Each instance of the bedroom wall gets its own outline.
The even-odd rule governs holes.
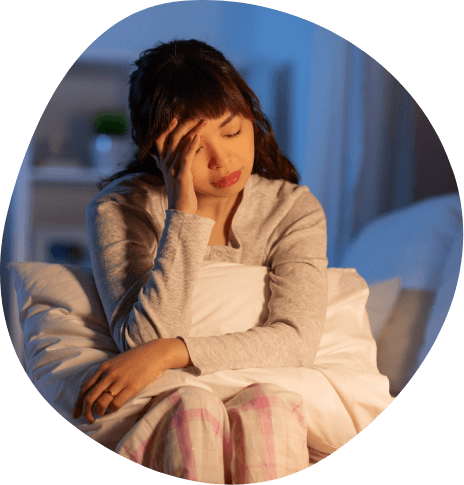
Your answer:
[[[415,178],[414,201],[419,200],[424,198],[458,191],[457,183],[450,163],[444,148],[435,130],[427,117],[420,107],[416,103],[415,118]]]

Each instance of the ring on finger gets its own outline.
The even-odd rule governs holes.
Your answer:
[[[108,389],[107,388],[104,392],[104,393],[108,393],[109,394],[114,398],[116,397],[116,394],[113,394],[112,391],[111,391]]]

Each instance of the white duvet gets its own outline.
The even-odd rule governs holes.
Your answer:
[[[273,383],[303,396],[308,427],[308,445],[316,453],[326,454],[333,452],[352,438],[369,424],[392,402],[387,378],[378,372],[376,364],[376,345],[372,336],[365,307],[369,292],[367,284],[353,269],[328,269],[329,302],[324,333],[314,366],[310,368],[272,368],[223,371],[196,377],[186,369],[169,370],[127,403],[117,412],[100,417],[89,425],[83,418],[72,420],[72,411],[80,386],[93,374],[100,363],[118,352],[109,332],[90,269],[40,263],[12,263],[9,268],[13,271],[25,344],[26,369],[33,383],[48,402],[64,417],[89,436],[113,450],[123,442],[125,436],[137,423],[151,399],[160,393],[184,385],[201,386],[226,400],[243,388],[255,382]],[[204,262],[193,296],[191,336],[219,335],[229,332],[244,331],[266,320],[269,293],[268,268],[246,266],[234,263]]]

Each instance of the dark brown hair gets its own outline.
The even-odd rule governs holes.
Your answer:
[[[155,140],[165,130],[174,116],[184,120],[198,117],[214,119],[221,117],[226,111],[243,116],[253,121],[255,141],[254,165],[252,171],[270,180],[282,179],[298,184],[300,177],[295,167],[280,151],[271,126],[263,112],[258,99],[240,75],[222,53],[205,43],[197,40],[175,40],[168,43],[161,43],[151,49],[145,50],[135,63],[136,67],[130,77],[129,105],[133,139],[138,148],[134,159],[128,163],[125,169],[100,182],[100,188],[123,175],[140,172],[153,174],[162,180],[163,174],[157,167],[150,153],[157,154]]]

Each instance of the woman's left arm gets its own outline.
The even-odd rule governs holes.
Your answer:
[[[285,212],[280,219],[276,217],[276,225],[270,237],[266,251],[268,264],[271,268],[270,277],[270,286],[271,294],[268,304],[269,315],[265,325],[242,332],[210,337],[184,337],[192,361],[199,375],[227,369],[259,368],[266,367],[312,367],[321,340],[327,312],[327,244],[326,219],[322,206],[306,187],[300,185],[295,191],[298,196],[294,198],[290,208],[283,209],[277,205],[277,212]],[[260,237],[251,233],[250,238]]]

